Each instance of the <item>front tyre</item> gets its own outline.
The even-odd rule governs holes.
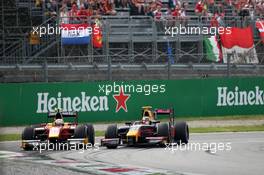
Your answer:
[[[87,142],[92,144],[93,146],[95,142],[94,128],[93,125],[89,124],[85,124],[87,125],[80,125],[76,127],[74,134],[74,138],[81,139],[87,139]]]
[[[117,125],[109,125],[106,130],[105,135],[105,139],[119,138],[118,137],[118,130]],[[118,145],[107,145],[105,146],[109,149],[116,149]]]

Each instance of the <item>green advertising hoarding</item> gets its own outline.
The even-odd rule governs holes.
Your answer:
[[[135,120],[139,119],[141,114],[141,107],[148,105],[153,106],[153,108],[174,108],[176,116],[186,116],[190,117],[201,116],[238,115],[264,114],[264,78],[212,78],[207,79],[169,80],[135,81],[109,81],[74,83],[32,83],[10,84],[0,84],[0,122],[1,126],[17,125],[27,125],[46,121],[47,112],[59,108],[65,111],[79,111],[79,122],[101,122]]]

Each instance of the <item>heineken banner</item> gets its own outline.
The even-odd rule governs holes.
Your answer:
[[[47,122],[47,113],[58,108],[64,111],[78,111],[78,117],[80,122],[98,122],[121,121],[138,120],[141,116],[141,106],[151,106],[154,108],[174,108],[176,116],[186,117],[205,116],[238,115],[264,114],[264,78],[220,78],[216,79],[171,80],[135,81],[119,81],[115,82],[111,81],[90,82],[78,83],[33,83],[11,84],[0,84],[0,122],[1,126],[17,125],[26,125]]]

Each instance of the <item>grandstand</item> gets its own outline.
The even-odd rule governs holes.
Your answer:
[[[264,3],[256,1],[248,3],[248,15],[240,14],[244,11],[227,3],[231,2],[235,5],[237,1],[214,0],[213,5],[206,1],[202,1],[204,9],[200,12],[196,11],[199,0],[176,1],[181,3],[179,12],[185,15],[169,17],[172,8],[176,14],[177,10],[172,0],[154,1],[139,1],[137,5],[141,3],[149,5],[149,9],[143,5],[145,12],[133,10],[135,0],[125,1],[121,4],[115,3],[108,12],[101,9],[94,9],[90,8],[89,0],[68,1],[50,0],[2,0],[0,11],[1,18],[0,65],[0,82],[78,81],[99,80],[109,79],[114,80],[137,79],[170,79],[192,77],[225,76],[264,76],[264,47],[255,24],[257,20],[263,20],[263,11],[258,7],[263,7]],[[258,63],[231,63],[229,56],[227,63],[210,61],[204,50],[204,38],[210,36],[205,34],[179,34],[172,37],[166,34],[164,28],[166,26],[177,26],[181,25],[190,27],[209,28],[212,24],[212,19],[215,14],[225,14],[217,16],[225,26],[244,28],[248,26],[252,27],[254,43]],[[99,18],[101,25],[103,46],[99,48],[94,47],[92,43],[84,45],[63,45],[60,34],[37,36],[37,43],[32,43],[30,39],[33,28],[46,28],[59,26],[64,19],[71,17],[61,15],[63,7],[70,13],[74,3],[79,10],[83,7],[87,10],[92,9],[92,14],[85,16],[82,21],[92,26]],[[157,3],[155,12],[150,9]],[[252,9],[256,12],[251,16]]]

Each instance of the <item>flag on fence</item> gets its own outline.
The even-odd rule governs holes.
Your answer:
[[[262,42],[264,45],[264,21],[256,21],[256,27],[259,31]]]
[[[227,59],[228,55],[230,58],[230,62],[233,63],[259,63],[254,45],[253,34],[252,29],[250,26],[246,28],[239,28],[233,27],[228,29],[226,28],[223,34],[220,34],[220,35],[222,46],[223,59],[224,63],[227,63]]]
[[[98,48],[102,48],[103,46],[102,38],[103,40],[102,27],[101,29],[102,24],[101,24],[100,20],[96,19],[95,22],[95,24],[93,26],[93,34],[92,39],[93,43],[93,47]]]
[[[218,44],[217,37],[215,36],[210,36],[209,38],[205,37],[203,41],[204,47],[205,49],[206,59],[211,61],[218,62],[222,61],[222,54],[219,43]]]
[[[90,42],[90,36],[91,30],[90,32],[88,24],[61,24],[61,41],[62,45],[76,45],[89,44]]]
[[[93,27],[93,37],[92,35],[93,39],[93,47],[98,48],[102,48],[103,44],[102,39],[102,31],[101,27],[99,27],[95,25]]]

